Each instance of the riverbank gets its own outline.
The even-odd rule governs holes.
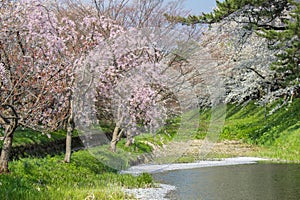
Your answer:
[[[145,158],[146,163],[162,164],[169,163],[188,163],[200,160],[207,160],[232,157],[240,157],[244,156],[269,158],[273,161],[279,162],[300,163],[300,99],[296,98],[291,102],[287,103],[284,99],[280,99],[263,107],[252,101],[245,105],[235,105],[231,104],[227,105],[226,117],[224,126],[218,137],[214,143],[210,143],[205,140],[208,130],[211,125],[211,110],[209,109],[200,112],[200,118],[198,131],[194,133],[186,133],[190,136],[182,135],[178,135],[174,134],[173,139],[162,145],[157,142],[145,139],[144,143],[151,147],[152,151],[151,156]],[[169,129],[166,127],[167,132],[171,130],[176,132],[176,126]],[[180,124],[180,121],[175,123]]]
[[[209,167],[224,166],[233,165],[252,164],[263,161],[269,161],[269,159],[254,157],[236,157],[232,158],[225,158],[217,160],[204,161],[200,161],[191,163],[184,163],[162,164],[144,164],[130,167],[129,169],[121,171],[121,174],[134,174],[136,175],[144,173],[152,173],[150,174],[157,173],[174,170],[193,169],[198,168]]]

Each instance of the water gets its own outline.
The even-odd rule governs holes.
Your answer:
[[[155,180],[164,183],[177,186],[177,190],[174,194],[170,195],[171,199],[200,200],[281,200],[300,200],[300,165],[292,164],[248,164],[246,165],[224,166],[184,170],[167,171],[165,172],[154,174]]]

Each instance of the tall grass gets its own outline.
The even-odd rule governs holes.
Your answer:
[[[123,187],[129,188],[136,187],[148,187],[153,185],[152,178],[150,175],[144,174],[138,177],[135,177],[131,175],[122,175],[117,173],[117,171],[106,166],[94,157],[87,151],[78,151],[73,154],[72,163],[68,164],[63,162],[63,155],[59,155],[52,157],[49,156],[44,158],[25,158],[17,161],[13,161],[10,166],[11,174],[0,174],[0,199],[5,199],[9,200],[16,199],[43,199],[47,200],[68,199],[84,199],[88,197],[91,199],[127,199],[121,189]]]
[[[240,140],[251,144],[255,144],[263,147],[267,150],[258,153],[258,155],[287,160],[295,162],[300,162],[300,98],[296,98],[292,103],[283,106],[272,113],[273,109],[283,104],[282,99],[265,106],[260,106],[252,102],[244,106],[228,105],[227,116],[224,128],[220,136],[220,140],[226,139],[233,140],[231,139]]]

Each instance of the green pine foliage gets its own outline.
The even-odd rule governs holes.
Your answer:
[[[200,21],[203,21],[209,23],[213,23],[220,22],[220,21],[236,11],[242,8],[246,5],[257,6],[262,5],[262,4],[267,2],[269,0],[226,0],[222,2],[216,0],[217,8],[213,10],[213,12],[205,14],[203,12],[203,15],[199,17]]]
[[[286,21],[285,19],[286,29],[282,31],[268,30],[263,30],[263,34],[259,34],[266,38],[275,45],[271,47],[282,50],[277,55],[278,59],[277,62],[273,63],[272,68],[277,71],[279,76],[280,80],[282,80],[282,84],[287,86],[294,85],[298,85],[300,80],[300,20],[300,3],[295,2],[291,2],[295,7],[290,15],[291,19]]]
[[[274,0],[228,0],[222,1],[222,2],[217,0],[216,3],[217,7],[210,13],[203,13],[199,16],[190,15],[186,18],[178,16],[171,16],[165,15],[169,21],[177,22],[181,23],[185,25],[192,25],[201,23],[201,24],[205,23],[206,24],[211,24],[219,22],[233,13],[247,5],[254,6],[264,6],[268,7],[273,1]],[[287,0],[281,0],[282,2],[287,3]]]

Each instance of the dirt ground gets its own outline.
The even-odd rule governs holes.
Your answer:
[[[253,145],[246,144],[240,141],[233,140],[225,140],[225,141],[214,143],[211,147],[207,153],[212,154],[216,154],[232,156],[248,156],[260,150],[259,149],[259,148]],[[202,140],[193,140],[191,143],[191,147],[188,149],[187,154],[197,154],[198,149],[203,147],[204,143],[206,143]]]
[[[220,142],[213,143],[202,140],[192,140],[185,142],[178,142],[174,141],[162,147],[156,147],[153,152],[151,159],[149,159],[149,162],[154,161],[154,163],[164,163],[185,162],[192,162],[198,160],[211,160],[230,157],[255,156],[260,149],[259,147],[252,145],[246,144],[240,141],[232,140],[228,140]]]

